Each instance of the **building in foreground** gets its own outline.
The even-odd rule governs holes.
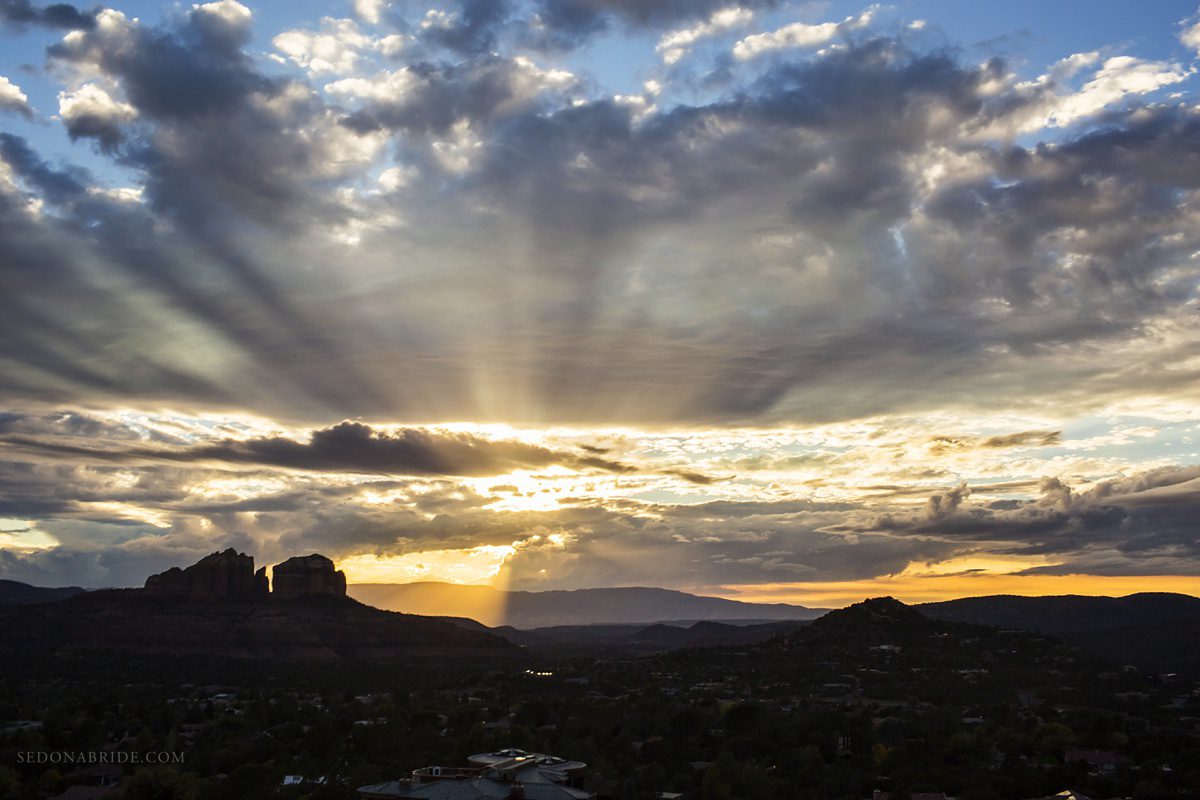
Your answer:
[[[431,766],[416,770],[409,777],[361,787],[357,791],[363,798],[398,798],[410,800],[592,800],[597,795],[580,788],[586,763],[510,748],[504,750],[470,756],[468,767],[451,767]]]

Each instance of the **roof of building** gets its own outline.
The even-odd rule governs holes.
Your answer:
[[[409,782],[398,780],[360,787],[358,793],[367,797],[386,798],[403,798],[407,800],[506,800],[514,795],[515,788],[525,800],[585,800],[596,797],[594,793],[553,783],[543,783],[531,784],[500,781],[484,777],[471,779],[446,779],[410,786]]]
[[[409,784],[407,780],[393,780],[377,784],[367,785],[358,788],[357,792],[361,795],[368,797],[394,798],[401,797],[403,791],[407,791]]]
[[[69,787],[61,793],[48,800],[98,800],[106,795],[116,787],[110,786],[102,786],[74,785]]]
[[[584,762],[565,759],[557,756],[534,752],[530,752],[514,747],[510,747],[492,752],[475,754],[468,757],[468,762],[474,765],[498,768],[506,762],[533,762],[545,767],[567,772],[582,770],[588,766]]]
[[[1036,800],[1091,800],[1086,796],[1070,789],[1061,791],[1054,795],[1043,798],[1039,798]]]
[[[1085,761],[1091,764],[1102,765],[1118,765],[1126,763],[1130,760],[1125,756],[1116,752],[1093,749],[1069,748],[1064,753],[1064,761],[1068,762],[1077,761]]]

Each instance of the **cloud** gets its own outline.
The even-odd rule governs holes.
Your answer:
[[[26,117],[32,117],[32,110],[28,103],[28,99],[20,87],[4,76],[0,76],[0,111],[7,111],[14,112]]]
[[[115,99],[99,86],[93,83],[87,83],[75,90],[59,92],[59,113],[72,139],[85,138],[95,138],[106,149],[114,149],[123,137],[123,126],[137,118],[137,113],[133,106]]]
[[[380,431],[358,422],[344,422],[332,427],[313,431],[307,443],[282,436],[223,441],[186,448],[100,448],[40,441],[26,437],[7,436],[5,443],[33,449],[116,461],[149,460],[189,462],[203,461],[252,464],[314,471],[417,475],[498,475],[517,469],[534,469],[557,465],[578,469],[594,469],[616,473],[629,471],[633,468],[592,455],[579,456],[519,442],[493,441],[470,435],[414,429]]]
[[[328,73],[335,75],[345,75],[353,72],[361,61],[366,50],[379,49],[392,54],[398,52],[396,45],[402,37],[373,38],[362,32],[352,19],[322,18],[319,32],[299,29],[286,31],[275,36],[271,41],[278,51],[313,75]]]
[[[1120,380],[1147,359],[1183,357],[1186,328],[1140,337],[1187,307],[1185,259],[1200,243],[1187,212],[1194,188],[1187,171],[1162,167],[1188,151],[1194,121],[1177,108],[1133,109],[1046,147],[1011,147],[986,140],[985,131],[1026,119],[1046,96],[1018,86],[1001,61],[968,66],[889,37],[868,38],[833,51],[763,62],[747,83],[707,101],[654,108],[591,94],[585,80],[518,55],[486,54],[447,63],[415,60],[331,82],[319,92],[295,75],[264,74],[244,52],[244,14],[193,9],[172,28],[154,28],[105,10],[95,30],[75,32],[50,50],[54,64],[84,76],[63,94],[69,131],[98,139],[143,186],[141,208],[119,208],[86,189],[28,199],[72,205],[53,222],[22,216],[6,258],[14,264],[41,258],[44,284],[8,293],[7,314],[52,321],[62,335],[10,349],[26,371],[7,378],[18,397],[69,402],[81,392],[224,405],[315,421],[350,415],[376,419],[613,422],[808,421],[918,407],[934,395],[961,402],[984,395],[1019,405],[1050,391],[1100,406],[1133,392],[1186,382],[1186,374],[1160,369],[1150,384]],[[79,249],[93,253],[103,335],[81,336],[65,305],[89,306],[73,285]],[[1111,364],[1082,354],[1117,344]],[[372,365],[402,351],[388,370]],[[81,102],[101,90],[110,103]],[[163,303],[179,312],[165,323]]]
[[[511,9],[508,0],[459,0],[457,10],[447,12],[440,9],[430,9],[419,24],[419,38],[428,43],[446,48],[461,54],[480,55],[490,53],[495,49],[500,29],[509,16]]]
[[[735,58],[742,60],[751,59],[769,52],[786,49],[813,47],[827,43],[837,36],[869,25],[875,14],[874,9],[869,9],[857,15],[849,17],[839,23],[831,22],[813,24],[798,22],[789,24],[770,32],[750,35],[737,42],[732,51]]]
[[[706,21],[692,27],[678,29],[662,35],[655,49],[661,54],[664,62],[669,65],[676,63],[684,57],[696,43],[701,40],[744,25],[754,18],[753,10],[736,6],[716,10]]]
[[[982,442],[982,446],[987,448],[1034,447],[1052,446],[1060,444],[1062,440],[1061,431],[1043,431],[1033,430],[989,437]]]
[[[412,133],[442,135],[457,125],[499,124],[502,120],[518,118],[539,108],[541,102],[551,102],[576,85],[576,77],[565,70],[541,68],[529,59],[521,56],[510,58],[488,56],[469,63],[435,67],[423,65],[379,72],[370,78],[348,78],[330,83],[325,89],[340,100],[361,106],[345,122],[353,128],[364,131],[382,128]]]
[[[57,170],[49,165],[31,148],[25,139],[7,133],[0,133],[0,158],[21,178],[30,186],[36,189],[40,195],[51,202],[59,203],[68,202],[85,193],[89,176],[81,170]]]
[[[1034,130],[1044,126],[1061,127],[1069,125],[1085,117],[1091,116],[1131,95],[1147,94],[1187,79],[1195,72],[1176,64],[1149,61],[1129,56],[1114,56],[1105,60],[1101,66],[1078,91],[1057,97],[1043,117],[1035,118],[1027,127]],[[1084,54],[1089,64],[1098,54]]]
[[[573,47],[595,35],[616,26],[632,30],[665,29],[700,20],[709,20],[730,6],[729,0],[537,0],[532,28],[543,33],[541,44],[558,47]],[[750,0],[736,5],[740,8],[749,10],[777,7],[777,0]]]
[[[1198,467],[1168,467],[1099,483],[1086,491],[1076,492],[1058,477],[1043,479],[1040,498],[1024,501],[992,501],[977,505],[966,505],[969,488],[963,485],[950,492],[933,496],[920,514],[884,515],[863,523],[864,529],[911,535],[932,535],[947,541],[980,542],[985,552],[1001,554],[1051,556],[1057,561],[1056,565],[1030,568],[1029,573],[1054,574],[1191,574],[1200,555],[1200,545],[1188,520],[1196,515],[1198,495],[1194,485],[1200,472]]]
[[[51,28],[73,30],[88,29],[94,26],[96,18],[89,12],[83,12],[73,5],[62,3],[56,3],[43,6],[34,5],[30,0],[0,0],[0,20],[6,24],[16,26],[36,25]]]
[[[929,447],[930,451],[940,456],[973,449],[997,449],[1043,447],[1054,446],[1062,443],[1061,431],[1032,430],[984,437],[979,437],[952,435],[939,435],[930,440]]]
[[[1179,34],[1180,41],[1186,46],[1200,53],[1200,22],[1192,22],[1189,20],[1184,20],[1180,22],[1182,29]]]
[[[374,25],[380,22],[384,10],[388,5],[388,0],[354,0],[353,6],[355,14],[365,22]]]
[[[1187,574],[1200,560],[1189,526],[1196,512],[1198,467],[1154,469],[1079,489],[1060,477],[1046,477],[1026,500],[1027,484],[960,484],[935,492],[919,507],[902,495],[828,503],[784,494],[778,499],[749,499],[743,486],[729,486],[728,499],[682,504],[631,498],[639,486],[714,487],[699,471],[658,465],[644,453],[623,452],[620,462],[585,450],[443,431],[381,430],[351,422],[314,431],[308,439],[273,435],[236,440],[194,441],[199,421],[161,429],[175,432],[151,447],[146,428],[70,411],[48,414],[11,414],[0,420],[0,516],[25,521],[58,544],[12,554],[3,567],[9,577],[43,582],[128,583],[231,541],[265,560],[312,549],[341,558],[367,553],[383,557],[486,546],[512,548],[502,571],[517,589],[648,583],[692,588],[772,582],[860,580],[903,573],[914,564],[951,563],[992,555],[1043,572],[1110,574]],[[547,486],[544,474],[557,466],[572,470],[583,483],[631,482],[623,496],[580,485],[581,495],[539,510],[519,510],[505,504],[529,500]],[[497,484],[487,476],[509,470],[541,472],[537,482]],[[683,452],[699,452],[697,441]]]

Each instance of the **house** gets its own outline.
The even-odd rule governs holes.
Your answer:
[[[115,764],[96,764],[82,767],[66,775],[67,780],[79,781],[58,794],[48,800],[97,800],[115,789],[120,783],[123,777],[123,768]]]
[[[98,800],[112,791],[116,787],[110,786],[102,786],[74,785],[69,787],[61,793],[48,799],[51,800]]]
[[[598,795],[594,792],[581,788],[585,763],[539,753],[531,753],[514,748],[469,756],[469,767],[431,766],[413,771],[410,777],[361,787],[356,791],[365,798],[398,798],[407,800],[594,800]]]
[[[1093,750],[1077,748],[1069,748],[1064,753],[1064,763],[1086,762],[1093,774],[1113,774],[1119,767],[1129,762],[1128,758],[1115,752],[1100,750]]]

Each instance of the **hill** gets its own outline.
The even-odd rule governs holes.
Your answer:
[[[15,657],[23,653],[60,654],[94,651],[137,654],[308,662],[391,662],[430,658],[481,659],[517,657],[521,650],[502,638],[482,631],[471,631],[445,621],[378,610],[348,598],[329,595],[244,597],[197,602],[179,598],[154,596],[142,590],[103,590],[77,595],[60,602],[0,609],[0,653]]]
[[[719,735],[717,747],[741,754],[742,764],[771,766],[725,797],[877,797],[876,789],[902,797],[1046,798],[1070,786],[1081,797],[1150,797],[1149,782],[1167,776],[1171,786],[1154,797],[1193,797],[1196,793],[1175,787],[1176,764],[1198,764],[1197,684],[1185,677],[1120,669],[1054,635],[935,619],[890,598],[876,598],[836,611],[789,634],[756,645],[671,652],[642,662],[653,690],[644,692],[643,714],[655,709],[665,720],[653,733],[664,738],[654,757],[675,780],[673,785],[702,797],[716,770],[689,784],[680,778],[696,758],[690,752]],[[687,710],[660,711],[664,697],[682,698]],[[725,713],[702,717],[705,701]]]
[[[383,609],[424,615],[467,617],[492,627],[509,626],[522,629],[622,623],[647,624],[670,620],[718,621],[731,620],[812,620],[826,611],[785,604],[758,604],[697,595],[668,589],[631,587],[532,592],[526,591],[505,591],[483,586],[469,586],[432,582],[403,584],[351,584],[347,594],[362,602]]]
[[[470,630],[448,621],[390,612],[359,603],[345,596],[345,576],[328,557],[315,553],[286,559],[273,567],[269,578],[265,566],[256,570],[253,557],[230,548],[213,553],[186,567],[174,567],[147,578],[143,589],[103,590],[78,594],[58,602],[0,608],[0,655],[32,657],[100,653],[193,659],[253,659],[273,662],[391,663],[425,658],[471,660],[518,657],[522,650],[504,639],[482,630]]]
[[[1074,595],[1030,597],[1009,595],[982,596],[920,605],[915,607],[931,618],[984,624],[1004,628],[1035,630],[1048,633],[1069,633],[1082,630],[1091,631],[1138,625],[1153,625],[1200,619],[1200,597],[1171,593],[1140,593],[1118,598]]]
[[[1174,593],[1141,593],[1117,598],[1070,595],[1035,597],[1003,595],[960,599],[918,606],[921,612],[934,619],[986,625],[1005,629],[1030,631],[1055,635],[1101,657],[1153,671],[1200,673],[1200,598]]]
[[[40,587],[16,581],[0,579],[0,606],[25,605],[59,601],[86,591],[79,587]]]

